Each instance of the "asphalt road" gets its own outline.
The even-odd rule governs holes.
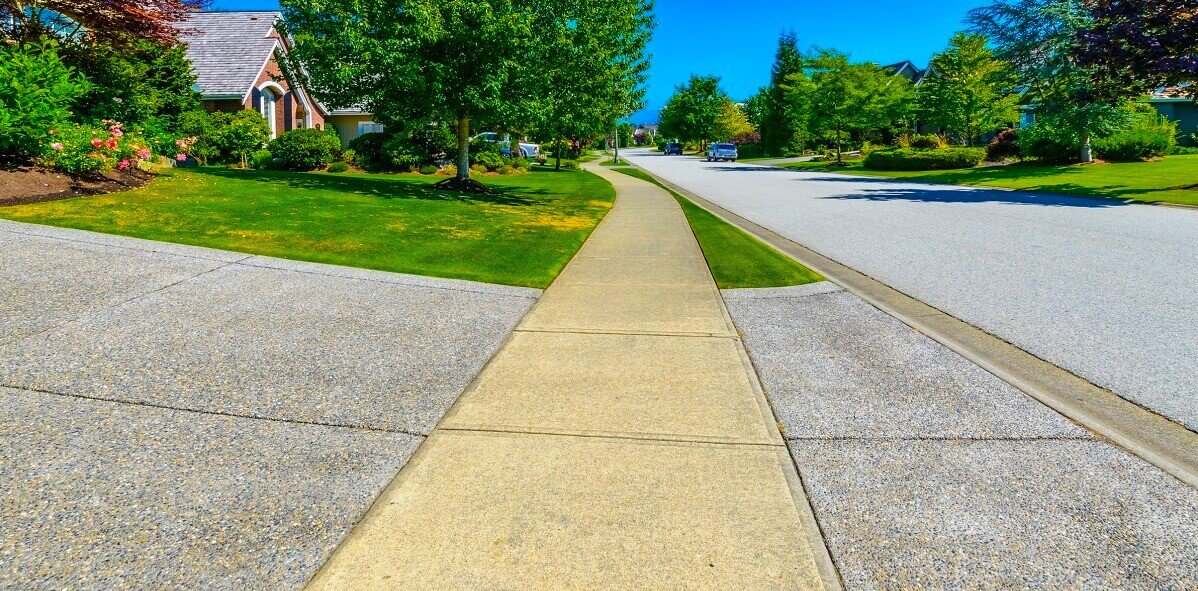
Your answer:
[[[807,172],[633,152],[624,154],[632,162],[723,207],[975,325],[1198,431],[1198,311],[1198,211],[1056,195],[899,182],[889,180]]]

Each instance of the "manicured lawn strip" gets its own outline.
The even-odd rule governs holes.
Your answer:
[[[429,186],[441,177],[403,175],[299,173],[202,168],[173,170],[143,188],[131,191],[0,208],[2,218],[292,259],[389,271],[545,288],[573,256],[614,201],[614,190],[608,182],[588,172],[538,170],[524,175],[483,178],[499,194],[487,196],[436,191]]]
[[[633,168],[613,168],[619,172],[653,183],[670,192],[681,205],[703,251],[714,278],[721,289],[779,287],[800,285],[822,281],[823,277],[736,227],[728,223],[673,191],[642,170]]]
[[[784,167],[797,170],[844,173],[866,176],[896,178],[922,182],[977,186],[986,186],[1149,202],[1198,205],[1198,155],[1175,155],[1153,162],[1050,166],[1027,164],[958,170],[911,172],[874,171],[861,168],[861,160],[850,161],[848,167],[836,167],[817,162],[789,164]]]

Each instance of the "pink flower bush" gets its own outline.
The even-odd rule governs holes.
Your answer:
[[[179,162],[184,162],[186,161],[188,157],[186,153],[179,153],[175,156],[175,160]]]
[[[91,139],[91,144],[94,148],[98,149],[102,147],[103,145],[103,140],[96,138]]]
[[[130,166],[130,161],[127,159],[121,159],[117,166],[118,170],[122,171],[127,170]]]
[[[138,158],[143,160],[147,160],[152,157],[152,153],[149,148],[144,147],[137,151]]]
[[[84,174],[112,170],[129,171],[137,168],[140,161],[151,159],[153,154],[145,139],[135,132],[127,132],[119,121],[105,120],[100,127],[85,125],[73,125],[47,132],[55,140],[44,145],[42,162],[69,174]]]
[[[62,143],[60,142],[55,142],[51,144],[51,148],[56,152],[60,152],[63,151],[64,147]]]

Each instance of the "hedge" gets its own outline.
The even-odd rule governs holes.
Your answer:
[[[985,157],[985,150],[981,148],[965,148],[955,147],[930,150],[920,150],[904,148],[874,151],[865,158],[863,165],[866,169],[896,171],[912,171],[972,168],[978,166]]]

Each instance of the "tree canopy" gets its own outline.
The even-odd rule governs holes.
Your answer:
[[[1119,119],[1120,114],[1114,102],[1101,100],[1093,69],[1077,62],[1074,52],[1081,34],[1092,26],[1093,19],[1081,0],[998,0],[991,5],[973,10],[968,16],[971,32],[985,36],[994,44],[998,57],[1010,63],[1019,85],[1026,89],[1026,100],[1035,107],[1037,119],[1071,131],[1076,136],[1081,162],[1092,161],[1091,137],[1107,128]]]
[[[986,38],[975,34],[957,33],[946,50],[935,55],[931,61],[929,74],[917,88],[918,109],[922,120],[939,125],[971,145],[980,134],[996,130],[1018,120],[1018,98],[1014,93],[1015,82],[1009,66],[997,58],[987,44]]]
[[[730,100],[726,93],[720,88],[720,78],[715,76],[706,76],[692,75],[687,83],[677,86],[674,93],[667,102],[661,113],[659,123],[659,133],[665,136],[677,139],[683,142],[697,142],[702,144],[714,138],[725,106]]]
[[[204,0],[0,0],[0,30],[4,37],[24,42],[44,35],[67,39],[84,35],[101,44],[123,44],[137,39],[147,40],[163,45],[173,45],[177,40],[178,30],[175,25],[186,17],[186,12],[202,8]]]
[[[1163,86],[1177,86],[1198,82],[1198,0],[1089,0],[1087,6],[1094,24],[1081,33],[1076,51],[1079,62],[1093,68],[1096,84],[1109,95],[1133,97]],[[1189,92],[1194,93],[1196,88],[1189,86]]]
[[[888,129],[908,118],[912,99],[912,85],[907,78],[894,75],[873,63],[851,63],[847,55],[833,50],[823,50],[807,62],[812,73],[809,79],[805,73],[792,74],[786,86],[787,98],[793,124],[805,124],[813,135],[825,137],[835,142],[838,162],[842,162],[842,147],[848,133],[862,134],[873,130]]]
[[[762,147],[766,154],[780,156],[793,147],[796,133],[800,131],[794,124],[793,120],[787,116],[786,93],[784,87],[791,76],[802,71],[804,64],[804,57],[798,46],[798,40],[794,32],[784,32],[779,38],[769,84],[766,88],[761,107],[761,120],[757,125],[762,137]]]
[[[294,70],[307,79],[314,93],[335,106],[363,106],[389,127],[450,121],[455,126],[458,148],[458,180],[468,180],[470,132],[485,127],[516,129],[537,125],[539,111],[549,110],[570,121],[554,133],[593,127],[598,120],[625,115],[637,105],[652,5],[642,0],[620,0],[602,4],[571,0],[387,0],[373,3],[354,0],[282,0],[285,30],[294,40],[292,55]],[[581,80],[567,82],[569,73]]]

